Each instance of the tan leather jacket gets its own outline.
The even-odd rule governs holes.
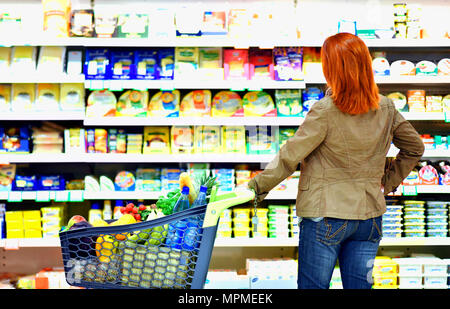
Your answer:
[[[420,136],[411,124],[398,112],[390,99],[380,95],[380,106],[378,110],[359,115],[352,115],[341,112],[334,104],[331,98],[327,96],[314,104],[294,136],[286,142],[274,159],[268,165],[265,170],[250,181],[248,186],[254,189],[260,202],[267,193],[296,170],[299,163],[301,172],[296,205],[297,215],[303,217],[328,217],[363,220],[379,216],[385,212],[386,208],[384,195],[394,190],[417,164],[423,154],[424,146]],[[400,150],[395,159],[390,162],[385,158],[392,143]],[[380,189],[384,185],[384,194]]]

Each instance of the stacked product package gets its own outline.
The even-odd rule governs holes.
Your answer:
[[[223,192],[224,191],[233,191],[235,187],[235,173],[234,169],[213,169],[212,172],[212,176],[216,177],[217,182],[220,184],[219,190]]]
[[[290,233],[289,226],[289,206],[279,205],[268,205],[268,234],[269,238],[288,238]]]
[[[386,211],[383,215],[382,220],[382,227],[383,237],[402,237],[403,227],[402,219],[403,215],[403,210],[402,212],[403,206],[401,205],[386,205]]]
[[[232,226],[233,222],[232,215],[232,210],[230,209],[227,209],[223,210],[220,216],[220,217],[217,230],[217,237],[220,238],[231,238],[233,229]]]
[[[257,223],[252,221],[252,237],[256,238],[261,237],[267,238],[268,234],[268,209],[266,208],[258,208],[255,210],[256,209],[251,209],[251,213],[252,219],[255,215],[257,219]]]
[[[426,232],[425,227],[425,201],[404,201],[404,237],[424,237]]]
[[[248,208],[233,208],[232,212],[233,214],[233,233],[235,238],[246,238],[250,237],[250,209]]]
[[[448,234],[448,214],[447,203],[442,201],[427,201],[426,218],[426,231],[427,237],[446,237]]]
[[[29,210],[25,211],[6,211],[5,215],[6,223],[6,237],[10,239],[13,238],[42,238],[41,214],[39,210]]]
[[[64,208],[62,205],[54,205],[50,207],[41,207],[42,221],[42,233],[43,237],[59,237],[59,232],[63,226],[65,221],[65,217]]]
[[[398,264],[389,257],[385,256],[378,256],[375,258],[374,265],[372,274],[373,276],[373,289],[394,289],[398,288]]]

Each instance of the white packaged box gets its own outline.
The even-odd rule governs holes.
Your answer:
[[[427,258],[423,259],[423,271],[424,275],[433,275],[446,276],[447,274],[447,263],[441,259],[437,258]]]
[[[444,275],[430,275],[424,276],[424,283],[423,287],[426,289],[446,289],[447,287],[447,276],[446,274]]]
[[[422,259],[416,258],[394,258],[393,261],[395,261],[399,266],[399,275],[408,276],[421,276],[423,272],[423,264]]]
[[[402,289],[419,289],[423,288],[423,279],[422,275],[418,275],[414,276],[415,275],[400,275],[398,276],[399,280],[399,288]]]
[[[261,275],[250,275],[250,288],[253,289],[297,289],[297,275],[279,275],[281,276],[273,275],[268,275],[265,274]]]
[[[204,287],[206,289],[250,289],[249,277],[245,275],[238,275],[236,271],[220,270],[216,270],[218,271],[213,270],[208,272]]]

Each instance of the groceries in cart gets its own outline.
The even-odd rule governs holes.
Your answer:
[[[105,220],[98,218],[92,222],[79,215],[72,217],[60,236],[67,281],[73,285],[92,287],[186,288],[190,287],[203,233],[203,223],[206,209],[213,186],[217,185],[215,177],[211,177],[204,173],[193,174],[188,172],[181,172],[179,179],[179,188],[174,188],[165,195],[160,197],[156,203],[148,206],[143,204],[137,205],[130,203],[120,210],[121,216],[116,220]]]

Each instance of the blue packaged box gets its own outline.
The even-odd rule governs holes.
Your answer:
[[[51,176],[40,176],[38,181],[37,188],[39,190],[65,190],[65,180],[63,176],[59,175],[53,175]]]
[[[136,75],[136,70],[134,52],[130,50],[111,50],[110,53],[110,78],[118,80],[127,80],[134,79]]]
[[[30,134],[29,129],[26,125],[21,127],[10,127],[8,128],[0,127],[0,153],[4,152],[25,153],[30,153]]]
[[[110,53],[108,49],[102,48],[90,48],[86,50],[85,54],[84,71],[85,79],[95,80],[102,79],[110,79]]]
[[[174,63],[175,55],[174,48],[163,48],[158,50],[158,65],[159,79],[166,80],[173,80],[174,78]]]
[[[157,49],[141,49],[134,52],[135,60],[135,67],[136,71],[135,78],[137,79],[154,80],[159,79],[159,66],[158,53]]]
[[[16,175],[16,176],[12,184],[12,190],[15,191],[36,191],[37,187],[37,177],[34,175],[28,176]]]

